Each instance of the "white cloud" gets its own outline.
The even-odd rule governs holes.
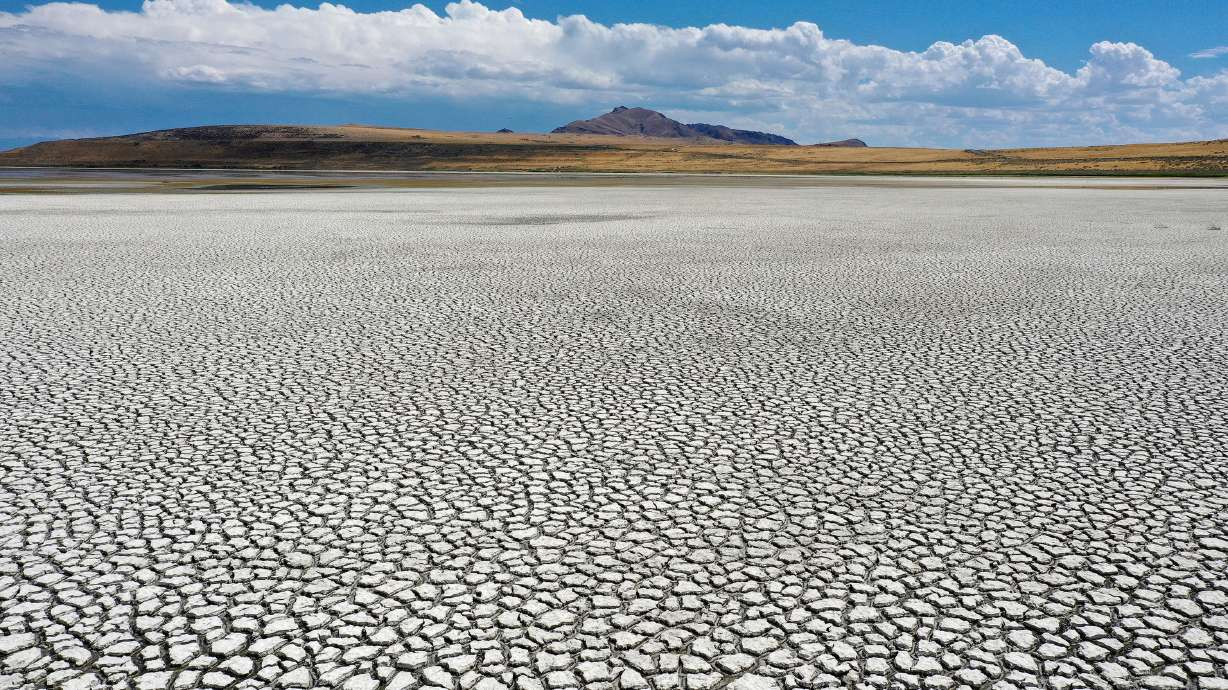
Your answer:
[[[1026,56],[1006,38],[990,35],[960,43],[938,42],[918,53],[828,38],[817,25],[803,22],[768,30],[725,25],[679,28],[640,24],[603,25],[578,15],[551,21],[528,19],[515,8],[497,11],[467,0],[449,5],[442,16],[419,4],[399,11],[360,13],[327,2],[314,9],[283,5],[270,9],[218,0],[146,0],[140,12],[111,12],[84,3],[49,3],[18,13],[0,13],[0,81],[98,73],[101,78],[251,90],[470,100],[502,98],[575,105],[643,104],[681,115],[694,113],[744,126],[771,127],[804,139],[862,136],[876,142],[924,144],[939,141],[978,145],[1205,138],[1228,134],[1224,103],[1228,89],[1228,73],[1182,80],[1179,71],[1137,44],[1103,41],[1091,46],[1088,62],[1073,75]]]
[[[1197,59],[1209,59],[1219,57],[1224,55],[1228,55],[1228,46],[1219,46],[1192,52],[1189,57]]]
[[[1092,57],[1077,73],[1077,80],[1084,89],[1093,93],[1111,90],[1129,90],[1171,86],[1178,83],[1180,72],[1163,61],[1156,59],[1148,50],[1136,44],[1101,41],[1091,46],[1090,50]]]

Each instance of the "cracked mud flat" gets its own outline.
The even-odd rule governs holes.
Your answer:
[[[1223,192],[1041,189],[467,189],[390,193],[4,197],[0,209],[0,688],[732,688],[1228,688],[1228,235]]]

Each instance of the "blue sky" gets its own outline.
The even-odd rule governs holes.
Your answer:
[[[321,11],[317,2],[277,10],[277,2],[228,3],[224,0],[158,0],[150,7],[128,0],[59,7],[0,0],[0,148],[47,138],[100,135],[175,126],[233,122],[371,123],[439,128],[542,130],[622,104],[651,106],[688,121],[694,118],[780,132],[806,142],[859,135],[874,144],[993,147],[1228,137],[1228,47],[1227,2],[878,2],[562,2],[543,0],[456,5],[425,1],[425,9],[387,0],[343,2],[351,11]],[[657,25],[646,29],[617,28],[628,21]],[[583,14],[588,21],[558,19]]]

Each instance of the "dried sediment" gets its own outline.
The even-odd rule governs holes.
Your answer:
[[[465,189],[413,192],[0,198],[0,406],[0,686],[84,688],[815,688],[1223,688],[1228,686],[1228,427],[1223,209],[1221,192],[1018,189],[729,189]]]

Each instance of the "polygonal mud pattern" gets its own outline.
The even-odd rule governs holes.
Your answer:
[[[573,188],[374,193],[0,198],[0,517],[0,687],[703,688],[893,687],[1228,688],[1228,236],[1222,191],[1032,189],[591,189]]]

